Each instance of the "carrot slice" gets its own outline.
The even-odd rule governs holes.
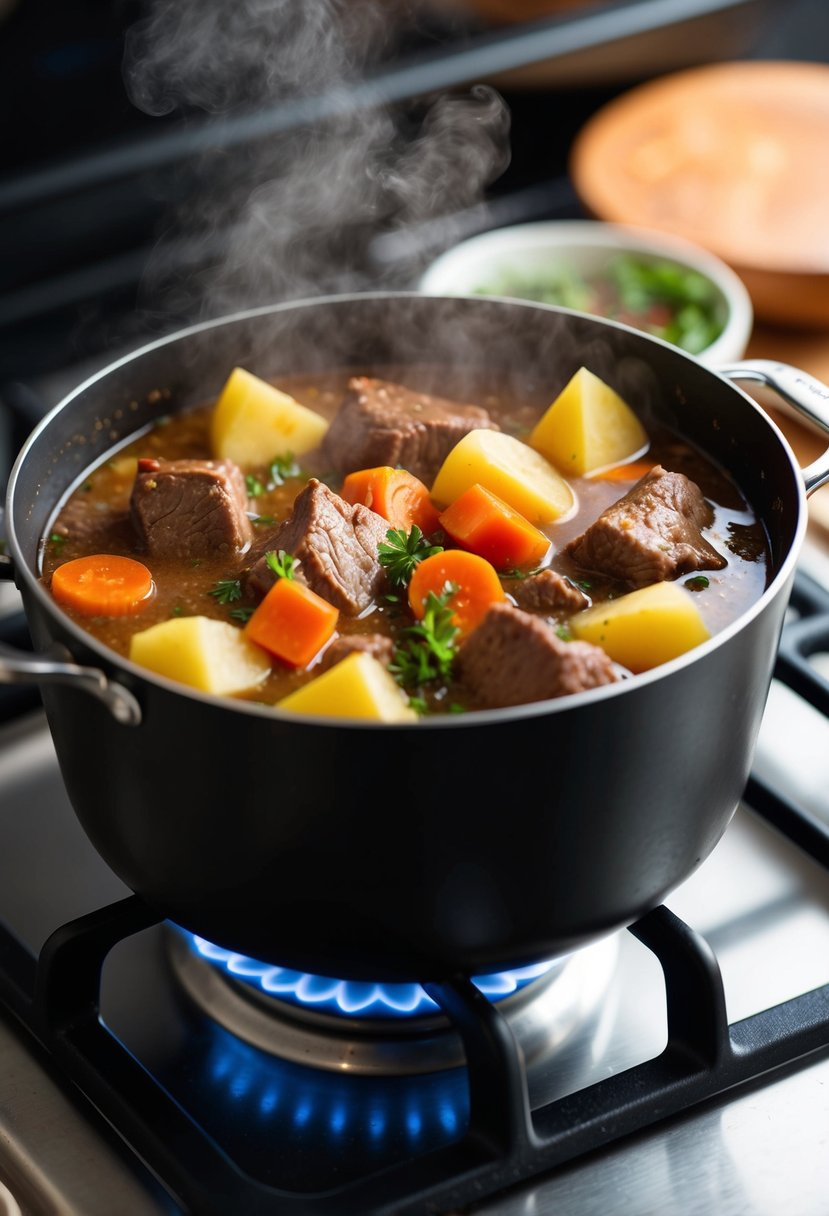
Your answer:
[[[422,619],[425,612],[425,602],[430,591],[439,597],[449,585],[455,589],[449,602],[454,612],[453,621],[463,638],[479,624],[492,604],[503,601],[506,596],[494,567],[482,557],[461,549],[452,549],[443,551],[421,561],[416,568],[409,583],[408,596],[410,607],[417,618]]]
[[[343,482],[341,496],[350,503],[361,503],[386,519],[391,526],[409,531],[416,524],[427,537],[438,528],[438,512],[431,502],[428,487],[407,470],[384,466],[375,468],[359,470],[348,475]]]
[[[439,517],[440,525],[449,538],[461,547],[487,559],[496,569],[503,570],[529,565],[538,565],[550,547],[549,539],[510,505],[480,484],[476,483],[455,500]]]
[[[339,614],[337,609],[305,585],[291,578],[279,578],[256,609],[244,629],[247,638],[272,654],[290,667],[305,668],[334,634]]]
[[[107,554],[98,554],[76,558],[61,565],[53,573],[51,583],[52,594],[58,602],[84,615],[95,616],[122,616],[136,613],[142,610],[153,596],[155,588],[151,572],[142,562],[126,557]]]
[[[595,479],[618,481],[637,481],[648,473],[654,466],[654,461],[640,460],[616,466],[591,475]]]

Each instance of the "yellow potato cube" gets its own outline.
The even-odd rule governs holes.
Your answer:
[[[569,485],[541,454],[516,438],[505,433],[486,429],[475,429],[464,436],[449,453],[439,471],[430,494],[439,507],[446,507],[477,482],[505,501],[533,524],[542,525],[570,513],[575,504],[575,497]]]
[[[684,590],[674,582],[661,582],[586,609],[570,617],[569,628],[574,637],[600,646],[615,661],[635,673],[642,672],[677,657],[708,639],[710,635],[693,600],[693,593]]]
[[[531,433],[529,443],[565,474],[579,476],[625,462],[642,452],[648,445],[648,436],[635,414],[614,390],[583,366],[578,370],[539,421]]]
[[[271,667],[269,656],[260,648],[247,640],[242,631],[228,623],[200,616],[169,619],[134,635],[130,645],[130,660],[158,674],[208,693],[227,694],[245,691],[256,686],[269,674]]]
[[[237,366],[232,372],[224,386],[214,408],[211,425],[211,441],[214,456],[218,459],[229,459],[244,467],[267,464],[278,456],[299,455],[317,446],[327,431],[328,423],[321,415],[299,403],[273,386]]]
[[[301,714],[375,720],[387,723],[417,721],[417,715],[409,705],[406,697],[386,668],[374,657],[364,652],[354,652],[308,683],[291,693],[276,704],[277,708]]]

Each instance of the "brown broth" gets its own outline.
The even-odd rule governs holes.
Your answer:
[[[183,561],[152,558],[138,550],[129,518],[129,501],[138,457],[211,458],[209,428],[212,405],[208,404],[162,421],[92,469],[62,507],[47,532],[42,551],[42,576],[47,585],[57,565],[85,554],[108,553],[139,557],[151,569],[157,594],[139,614],[125,617],[89,617],[64,608],[75,622],[117,653],[128,656],[132,634],[175,616],[201,615],[228,622],[237,604],[221,604],[210,592],[219,579],[235,578],[245,567],[245,557]],[[704,572],[710,585],[694,599],[711,634],[718,632],[762,595],[767,575],[767,550],[764,532],[732,480],[711,461],[672,432],[652,433],[648,458],[695,480],[714,509],[714,524],[705,534],[729,559],[725,570]],[[629,587],[585,572],[561,553],[563,548],[636,482],[570,477],[578,508],[568,517],[544,529],[553,543],[552,568],[586,585],[593,601],[624,593]],[[255,529],[270,529],[289,515],[293,501],[311,474],[339,489],[339,481],[332,478],[317,450],[300,457],[301,475],[251,501]],[[280,377],[278,387],[312,409],[333,418],[353,369],[322,376]],[[478,399],[504,430],[523,438],[549,403],[547,395],[515,401],[489,384]],[[272,674],[245,697],[271,705],[319,673],[319,657],[306,671],[293,672],[275,660]],[[374,608],[356,620],[339,615],[339,633],[395,633],[406,620],[399,605],[379,600]],[[434,370],[423,369],[420,382],[411,370],[373,369],[370,373],[422,388],[434,382]],[[427,690],[430,707],[436,710],[461,698],[452,686]],[[267,467],[243,470],[265,483]],[[502,581],[507,594],[515,584],[507,576]]]

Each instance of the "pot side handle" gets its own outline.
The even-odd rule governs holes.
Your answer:
[[[0,683],[69,684],[94,696],[105,704],[117,721],[124,725],[140,725],[142,714],[138,702],[131,692],[123,686],[108,679],[104,672],[97,668],[82,666],[72,662],[68,653],[59,648],[67,658],[54,656],[49,653],[35,654],[0,643]]]
[[[805,422],[829,437],[829,386],[805,372],[787,364],[759,359],[716,368],[719,374],[730,380],[759,383],[770,389],[780,400],[785,411],[801,422]],[[809,495],[829,481],[829,447],[821,456],[802,471],[806,494]]]

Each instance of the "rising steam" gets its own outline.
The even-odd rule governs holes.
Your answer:
[[[370,240],[379,233],[399,233],[480,202],[485,188],[508,164],[508,111],[493,89],[479,85],[468,92],[421,99],[405,108],[354,103],[354,92],[391,53],[417,13],[407,0],[168,0],[155,0],[147,18],[130,32],[124,71],[133,102],[152,115],[175,113],[185,122],[210,116],[217,122],[277,112],[280,106],[325,96],[340,98],[324,118],[201,155],[185,202],[177,211],[150,270],[155,294],[162,285],[172,310],[194,317],[212,316],[278,300],[379,286],[408,286],[419,267],[417,259],[380,271],[367,254]]]

